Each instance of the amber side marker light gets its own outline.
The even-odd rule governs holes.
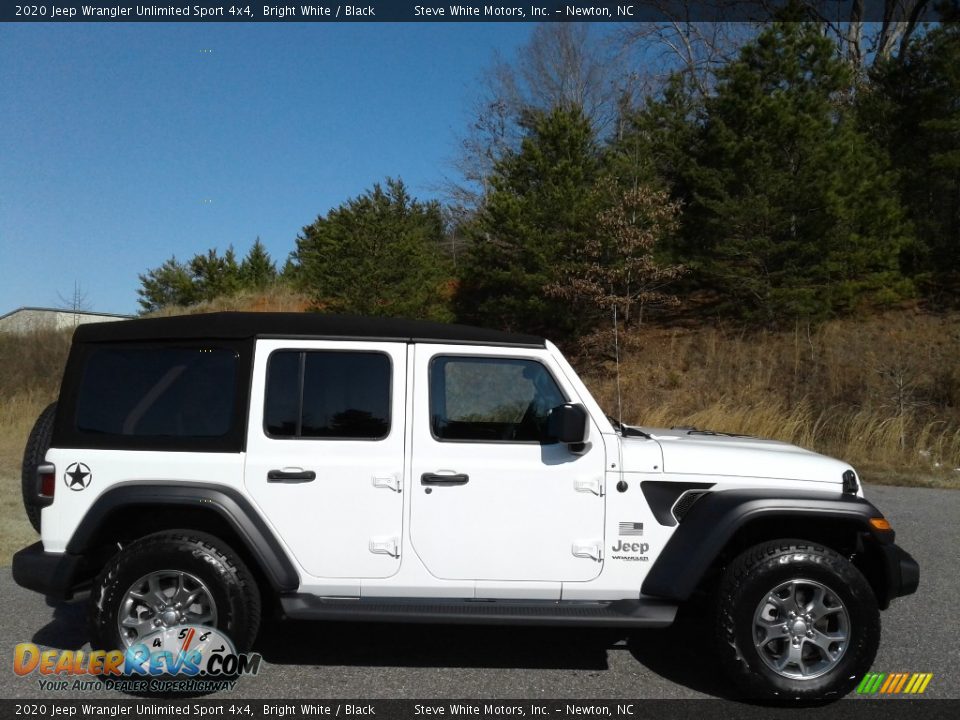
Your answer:
[[[892,526],[888,520],[882,517],[870,518],[869,522],[872,527],[877,530],[884,531],[888,531],[892,530]]]

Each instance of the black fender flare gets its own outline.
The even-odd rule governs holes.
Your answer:
[[[753,520],[783,517],[837,520],[855,524],[883,545],[894,543],[894,531],[876,531],[869,523],[869,519],[883,516],[871,502],[857,496],[834,492],[760,488],[749,488],[710,492],[699,499],[679,524],[645,578],[641,589],[643,594],[684,602],[689,598],[710,566],[737,531]]]
[[[296,590],[299,586],[299,576],[293,564],[275,535],[248,499],[236,489],[227,485],[170,481],[134,482],[117,485],[101,494],[89,508],[67,544],[66,553],[81,556],[91,549],[92,540],[108,517],[118,510],[133,507],[168,507],[175,506],[196,508],[217,513],[238,536],[274,588],[280,592]]]

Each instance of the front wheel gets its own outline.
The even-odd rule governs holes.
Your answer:
[[[851,562],[830,549],[800,540],[777,540],[757,545],[737,557],[725,571],[720,587],[718,626],[721,658],[725,668],[746,696],[759,699],[812,700],[836,699],[848,693],[869,669],[879,648],[880,620],[876,598],[867,580]]]
[[[228,637],[238,653],[248,650],[256,635],[260,619],[260,596],[252,575],[234,551],[217,538],[204,533],[183,530],[158,533],[139,539],[126,547],[111,560],[96,579],[91,597],[90,621],[93,646],[101,650],[124,649],[185,625],[194,625],[214,628]]]

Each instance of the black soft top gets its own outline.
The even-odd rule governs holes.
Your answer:
[[[380,340],[461,344],[545,347],[544,338],[462,325],[403,319],[309,313],[216,312],[211,313],[86,324],[78,326],[74,334],[74,343],[221,339],[242,339],[259,337]]]

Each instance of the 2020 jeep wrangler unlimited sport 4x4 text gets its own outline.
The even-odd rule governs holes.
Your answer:
[[[709,593],[718,659],[749,697],[816,699],[841,696],[869,669],[879,644],[881,608],[918,587],[919,566],[895,544],[891,526],[864,496],[856,472],[842,462],[782,443],[702,431],[624,426],[606,416],[557,348],[541,338],[453,325],[311,314],[223,313],[80,326],[75,333],[58,400],[39,418],[26,447],[22,480],[26,510],[43,540],[15,554],[12,572],[19,585],[62,599],[89,590],[92,644],[101,649],[127,648],[157,632],[185,624],[215,627],[245,651],[257,636],[262,606],[277,604],[291,618],[652,628],[667,626],[694,593]]]

